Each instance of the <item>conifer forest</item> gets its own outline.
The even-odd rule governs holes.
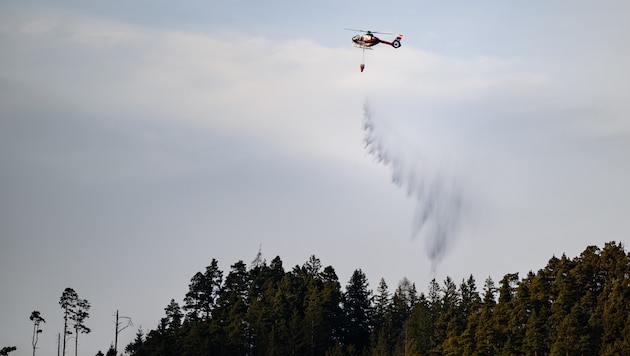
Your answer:
[[[360,355],[364,356],[399,355],[630,355],[630,256],[622,243],[608,242],[603,247],[589,246],[576,258],[552,256],[545,267],[521,277],[518,273],[507,273],[497,282],[488,276],[480,285],[472,275],[458,282],[448,277],[443,281],[432,280],[422,293],[408,278],[401,279],[393,289],[382,278],[373,291],[361,269],[356,269],[343,287],[333,267],[324,267],[314,254],[303,264],[287,269],[279,256],[268,262],[259,253],[250,265],[238,260],[227,272],[219,270],[217,259],[212,259],[208,266],[191,277],[188,291],[180,303],[171,298],[159,323],[151,331],[138,328],[134,340],[124,347],[124,354],[134,356],[265,355]],[[79,335],[91,332],[84,322],[89,316],[90,303],[70,288],[65,288],[59,303],[64,313],[63,343],[58,346],[64,355],[70,352],[72,342],[76,355]],[[44,318],[37,310],[29,317],[33,323],[33,355]],[[113,346],[105,355],[99,351],[97,356],[116,356],[118,348]],[[17,348],[11,346],[2,348],[0,355],[7,355]],[[116,313],[116,332],[122,326]]]
[[[278,256],[268,263],[259,256],[248,266],[242,261],[235,262],[227,273],[220,270],[214,258],[207,267],[193,276],[181,305],[173,299],[164,309],[165,314],[155,329],[145,332],[138,330],[135,340],[125,347],[126,352],[135,356],[164,355],[491,355],[630,355],[630,257],[621,243],[609,242],[602,248],[590,245],[576,258],[552,257],[544,267],[525,276],[507,273],[499,282],[487,277],[480,286],[473,276],[461,281],[455,281],[448,277],[443,281],[432,280],[424,292],[419,292],[413,282],[403,278],[392,290],[382,278],[374,291],[370,289],[366,275],[358,268],[343,288],[332,266],[323,267],[319,259],[312,255],[302,266],[286,269]]]

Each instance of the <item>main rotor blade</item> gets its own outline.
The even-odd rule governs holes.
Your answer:
[[[390,33],[374,31],[364,30],[360,29],[344,28],[347,30],[355,31],[360,32],[376,34],[382,34],[393,35],[396,33]]]

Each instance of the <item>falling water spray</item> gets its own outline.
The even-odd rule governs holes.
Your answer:
[[[383,122],[375,117],[366,100],[364,107],[363,127],[364,131],[364,142],[367,150],[377,161],[390,168],[392,172],[392,182],[397,186],[406,190],[408,196],[415,200],[416,206],[412,226],[412,238],[419,236],[425,241],[427,255],[430,260],[433,274],[447,252],[456,236],[460,222],[462,207],[461,193],[455,180],[455,175],[450,171],[444,161],[421,155],[421,152],[411,152],[405,151],[393,133],[387,131]]]

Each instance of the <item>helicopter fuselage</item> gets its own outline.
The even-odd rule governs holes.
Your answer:
[[[352,37],[352,40],[355,46],[359,47],[368,48],[376,45],[380,43],[381,41],[380,39],[375,36],[371,34],[360,34],[362,35],[357,35]]]
[[[402,35],[398,35],[392,42],[385,41],[380,39],[372,34],[373,33],[368,32],[368,33],[357,35],[352,37],[353,44],[357,47],[367,49],[372,49],[370,48],[380,43],[388,44],[396,48],[400,47],[401,43]]]

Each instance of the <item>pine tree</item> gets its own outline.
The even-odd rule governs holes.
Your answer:
[[[550,329],[548,323],[548,319],[551,313],[551,302],[552,298],[551,289],[551,279],[549,273],[549,269],[545,268],[538,271],[537,275],[529,274],[526,282],[528,286],[530,294],[530,302],[532,310],[525,326],[525,335],[523,343],[528,355],[538,356],[548,354],[550,347]]]
[[[483,290],[484,294],[482,307],[478,313],[476,324],[474,340],[476,340],[475,349],[475,353],[478,355],[496,355],[500,353],[497,340],[495,333],[496,329],[494,323],[493,317],[496,304],[496,288],[492,278],[488,277],[485,282]]]
[[[260,355],[272,355],[276,353],[275,345],[279,328],[279,324],[284,323],[284,309],[279,286],[280,282],[285,275],[281,259],[276,256],[268,267],[265,262],[265,264],[255,267],[250,270],[250,278],[249,307],[247,311],[246,318],[251,328],[252,343],[256,352]]]
[[[218,295],[216,311],[218,315],[215,319],[218,324],[216,327],[220,328],[223,334],[224,354],[245,354],[249,348],[248,336],[250,331],[246,322],[246,314],[248,307],[248,293],[250,280],[247,271],[246,266],[241,260],[232,265],[230,270]]]
[[[578,303],[579,299],[578,291],[575,279],[571,271],[574,266],[574,262],[568,258],[564,253],[553,267],[555,274],[554,282],[551,287],[553,302],[551,306],[551,313],[548,320],[549,326],[551,331],[550,335],[551,339],[551,355],[563,354],[572,350],[574,341],[569,336],[575,331],[570,328],[573,324],[569,315],[573,307]]]
[[[321,261],[313,255],[311,255],[308,260],[303,266],[303,267],[307,274],[316,279],[319,275],[320,271],[322,267]]]
[[[343,329],[342,320],[342,310],[341,306],[342,302],[342,296],[341,287],[336,272],[332,266],[326,266],[322,272],[321,277],[323,284],[322,292],[323,314],[323,320],[324,328],[329,329],[329,339],[326,340],[325,344],[327,349],[331,349],[342,342]]]
[[[435,317],[431,308],[431,304],[430,300],[426,298],[424,294],[420,294],[418,301],[414,306],[409,317],[405,323],[406,337],[406,344],[408,347],[408,351],[412,349],[423,355],[428,354],[432,347],[433,335],[435,327]]]
[[[172,298],[169,303],[164,309],[165,313],[165,317],[161,318],[158,326],[156,330],[149,332],[144,343],[145,347],[141,354],[153,355],[157,354],[165,356],[175,356],[181,354],[181,346],[180,333],[184,316],[178,303]]]
[[[223,276],[223,272],[218,267],[218,260],[212,259],[211,264],[207,266],[204,273],[198,272],[192,277],[189,286],[189,290],[185,296],[183,309],[187,311],[186,318],[196,320],[200,318],[207,320],[210,316],[212,310],[214,309],[219,290],[220,290]]]
[[[305,331],[305,340],[308,346],[307,354],[312,355],[316,355],[323,354],[325,349],[325,341],[329,339],[328,330],[325,329],[324,316],[324,305],[321,281],[311,278],[308,282],[307,293],[304,301],[305,307],[303,323],[303,327]]]
[[[368,287],[367,277],[359,268],[353,273],[349,282],[346,287],[346,291],[344,295],[343,307],[346,319],[346,339],[345,343],[349,350],[354,350],[361,354],[369,345],[370,335],[372,324],[372,295]]]
[[[79,355],[78,354],[78,345],[79,335],[83,333],[88,334],[92,330],[85,325],[85,321],[89,316],[90,303],[86,299],[82,299],[78,298],[75,309],[70,317],[73,322],[73,327],[75,331],[75,356]]]
[[[462,281],[460,285],[459,294],[461,298],[461,308],[460,310],[464,319],[467,320],[469,316],[479,310],[481,306],[481,299],[477,290],[476,282],[474,278],[471,274],[466,281]]]
[[[409,331],[407,327],[406,322],[409,318],[414,307],[418,302],[417,292],[414,284],[412,283],[405,277],[399,283],[391,299],[389,311],[389,317],[388,317],[391,329],[391,335],[397,336],[397,339],[391,341],[396,341],[396,348],[403,352],[409,349],[409,344],[410,340],[409,335]]]
[[[139,328],[136,333],[136,335],[133,341],[128,344],[125,348],[125,352],[126,352],[131,355],[141,355],[141,350],[143,350],[144,342],[144,334],[141,328]]]
[[[69,324],[70,319],[73,314],[75,309],[78,302],[78,295],[74,289],[70,288],[66,288],[63,292],[59,302],[60,305],[63,310],[64,326],[64,330],[62,354],[65,356],[66,352],[67,341],[68,335],[73,334],[68,329],[70,325]]]
[[[38,342],[39,333],[43,332],[40,328],[40,324],[45,321],[43,317],[41,317],[41,315],[39,311],[33,311],[30,317],[29,318],[33,323],[34,324],[33,329],[32,344],[33,350],[33,356],[35,356],[36,348],[36,346]]]
[[[374,355],[389,355],[391,346],[391,337],[392,333],[390,320],[389,319],[390,297],[387,284],[382,277],[379,282],[374,300],[374,329],[372,333],[372,347]]]
[[[434,278],[430,282],[427,298],[428,304],[430,321],[432,333],[430,339],[430,349],[434,351],[436,350],[440,350],[443,339],[442,337],[443,333],[438,327],[438,320],[442,313],[442,305],[441,288]]]
[[[520,330],[510,329],[510,321],[516,311],[514,299],[516,294],[516,288],[518,284],[518,273],[505,275],[500,282],[499,290],[499,300],[494,309],[492,318],[494,330],[492,333],[495,348],[505,355],[513,355],[519,347],[523,336],[521,335]]]
[[[628,315],[630,315],[630,289],[629,282],[630,278],[626,277],[624,278],[615,280],[611,286],[605,286],[605,292],[610,291],[608,298],[603,302],[602,325],[602,347],[600,351],[600,355],[621,355],[620,351],[628,347],[622,347],[624,338],[628,336],[623,335],[623,331],[628,329],[626,324],[628,320]]]
[[[183,314],[179,305],[173,298],[165,308],[164,308],[166,316],[163,320],[164,320],[167,329],[175,331],[181,327],[183,318]]]

